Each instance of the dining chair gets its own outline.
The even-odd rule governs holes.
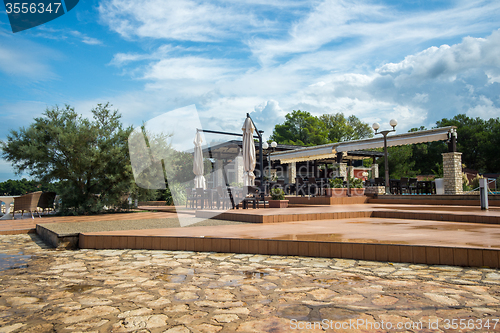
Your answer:
[[[319,192],[318,189],[318,185],[315,177],[309,177],[308,180],[307,189],[308,195],[312,195],[313,197],[317,196]]]
[[[14,198],[14,209],[13,214],[15,218],[15,211],[21,211],[21,216],[23,216],[25,211],[30,212],[33,220],[34,218],[33,212],[37,212],[40,218],[40,215],[37,210],[37,207],[42,191],[37,191]]]
[[[205,196],[205,190],[202,188],[196,188],[195,191],[195,209],[198,209],[198,206],[200,206],[200,209],[204,209],[205,201],[206,197]]]
[[[399,194],[403,194],[408,193],[410,192],[409,187],[409,178],[405,177],[403,177],[400,179],[399,186]]]
[[[308,194],[306,192],[307,188],[307,187],[304,181],[301,177],[297,177],[296,180],[296,196],[304,196]]]
[[[42,214],[47,208],[47,214],[49,210],[50,209],[54,210],[54,203],[56,195],[56,193],[54,192],[44,192],[40,195],[37,207],[42,209]]]
[[[219,210],[221,206],[222,208],[223,209],[227,209],[226,208],[231,206],[231,202],[230,197],[226,189],[226,191],[221,187],[223,186],[219,186],[216,188],[218,200],[217,201],[217,207]]]
[[[195,194],[194,196],[193,190],[191,187],[187,187],[189,188],[186,188],[186,208],[188,208],[188,203],[190,207],[190,208],[194,208]]]
[[[410,194],[416,194],[417,192],[417,182],[418,182],[417,178],[410,178],[409,181],[408,185]]]

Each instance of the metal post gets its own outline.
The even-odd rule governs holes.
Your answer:
[[[384,139],[384,150],[385,170],[385,185],[386,189],[385,190],[386,194],[390,194],[389,171],[388,164],[388,160],[387,141],[387,134],[389,133],[383,133]]]
[[[390,130],[386,130],[378,132],[380,126],[378,123],[374,123],[371,127],[375,130],[375,134],[379,134],[383,135],[384,139],[384,148],[385,170],[385,194],[390,194],[390,186],[389,171],[388,162],[387,141],[387,137],[388,133],[397,131],[395,129],[396,125],[397,127],[397,122],[395,119],[391,119],[389,123],[392,128],[394,129]]]
[[[261,186],[264,185],[264,178],[263,161],[263,157],[262,138],[262,133],[265,131],[258,131],[259,135],[259,162],[260,178],[260,182]]]
[[[479,186],[480,194],[480,200],[481,210],[487,210],[489,209],[488,204],[488,179],[486,178],[481,178],[483,179],[479,179],[479,183],[480,187]]]

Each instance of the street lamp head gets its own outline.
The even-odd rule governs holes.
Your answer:
[[[271,144],[272,149],[273,148],[276,148],[277,146],[277,144],[274,140]]]
[[[398,123],[397,120],[393,119],[391,119],[390,121],[390,125],[394,128],[393,129],[397,126]]]
[[[269,147],[268,143],[267,142],[263,142],[262,147],[264,149],[268,149]]]
[[[377,123],[373,123],[372,127],[375,131],[376,133],[380,127],[381,126]]]

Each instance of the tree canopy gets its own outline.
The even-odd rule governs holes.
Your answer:
[[[444,118],[436,123],[438,127],[453,126],[457,126],[457,150],[462,153],[462,162],[469,168],[477,170],[483,173],[495,173],[500,171],[500,118],[492,118],[488,120],[482,119],[478,117],[474,118],[469,117],[464,114],[459,114],[450,119]]]
[[[41,182],[34,180],[28,180],[24,178],[20,180],[14,180],[10,179],[6,181],[0,183],[0,195],[21,195],[36,191],[53,192],[58,192],[58,183],[47,183]]]
[[[319,117],[314,116],[307,111],[295,110],[285,116],[285,123],[276,125],[270,138],[278,143],[283,144],[310,146],[336,142],[355,140],[364,138],[373,137],[373,132],[370,126],[353,115],[346,118],[343,113],[329,114],[325,114]]]
[[[278,143],[283,144],[310,146],[323,144],[327,143],[327,130],[323,123],[316,117],[305,111],[297,110],[293,110],[292,113],[288,113],[285,117],[286,119],[284,123],[275,125],[273,133],[270,138]]]
[[[458,138],[457,141],[457,150],[462,153],[462,162],[464,166],[478,171],[481,173],[500,173],[500,118],[493,118],[486,120],[479,118],[471,118],[463,114],[459,114],[450,119],[444,118],[436,123],[437,127],[456,126]],[[418,174],[423,175],[431,175],[442,176],[443,161],[442,154],[448,151],[446,142],[440,141],[423,143],[406,146],[388,147],[390,178],[412,177]],[[380,171],[382,175],[384,171],[383,157],[378,162],[381,167]],[[427,129],[423,127],[410,129],[409,132],[412,132]]]
[[[42,117],[35,118],[33,123],[29,127],[11,131],[7,137],[7,141],[2,143],[3,157],[12,163],[17,173],[26,172],[31,176],[43,182],[59,181],[60,185],[60,194],[62,198],[62,209],[76,213],[94,213],[102,210],[104,206],[114,206],[119,205],[124,195],[130,193],[133,181],[126,139],[133,128],[123,128],[118,110],[111,111],[108,104],[99,104],[91,110],[93,117],[91,121],[78,115],[73,108],[68,105],[63,108],[55,107],[44,112]]]
[[[339,142],[356,140],[373,137],[373,132],[369,124],[363,122],[354,115],[352,115],[346,118],[343,113],[338,113],[334,114],[325,114],[319,117],[320,121],[323,122],[328,132],[328,138],[329,142]]]

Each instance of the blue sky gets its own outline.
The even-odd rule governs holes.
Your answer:
[[[500,117],[500,1],[363,1],[241,0],[237,1],[149,0],[141,1],[121,0],[81,1],[73,10],[55,20],[38,27],[13,34],[3,6],[0,15],[0,140],[4,140],[9,130],[28,125],[49,106],[69,104],[86,116],[97,103],[111,102],[122,114],[124,124],[135,126],[173,109],[195,104],[204,129],[239,131],[246,113],[250,112],[258,126],[269,136],[275,123],[282,122],[286,113],[299,109],[318,115],[339,112],[356,115],[364,121],[385,124],[392,118],[399,120],[398,132],[421,126],[432,127],[436,121],[460,113],[487,118]],[[0,159],[0,181],[16,177],[9,163]]]

